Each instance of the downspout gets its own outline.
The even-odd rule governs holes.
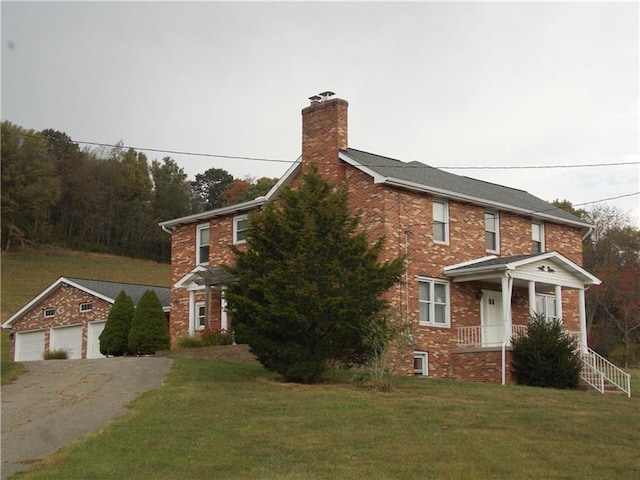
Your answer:
[[[584,242],[586,238],[588,238],[591,234],[593,232],[594,228],[595,227],[592,226],[588,227],[587,231],[582,237],[581,241]]]
[[[504,302],[503,305],[503,314],[505,311],[509,321],[507,323],[507,318],[503,318],[504,326],[504,337],[501,350],[502,360],[502,386],[506,385],[506,345],[510,340],[512,325],[512,320],[511,301],[513,286],[513,278],[508,270],[505,275],[507,279],[507,303],[505,308]],[[503,302],[505,301],[505,295],[503,295]]]
[[[172,233],[172,231],[168,229],[165,225],[161,224],[160,225],[162,229],[162,230],[171,235]]]

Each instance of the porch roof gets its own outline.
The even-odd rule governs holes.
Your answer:
[[[599,285],[602,281],[578,265],[556,251],[533,254],[499,257],[495,256],[485,257],[470,261],[445,267],[444,271],[445,275],[451,278],[456,282],[497,279],[506,276],[525,281],[532,281],[545,284],[578,288],[588,285]]]
[[[219,266],[208,266],[202,265],[197,267],[180,279],[174,286],[176,288],[196,288],[204,286],[211,286],[215,287],[225,285],[236,281],[237,277],[231,274]]]

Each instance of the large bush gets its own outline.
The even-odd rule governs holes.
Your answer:
[[[512,372],[519,384],[543,387],[548,387],[564,389],[577,387],[582,366],[578,348],[577,340],[565,331],[560,320],[548,320],[542,315],[531,318],[525,335],[513,339],[513,349]]]
[[[237,342],[246,344],[266,368],[281,374],[290,381],[309,383],[318,382],[332,360],[362,364],[376,352],[368,340],[374,321],[388,304],[380,296],[397,282],[404,269],[402,257],[385,263],[379,260],[383,245],[382,239],[372,245],[360,226],[358,217],[349,213],[346,189],[335,189],[313,170],[303,177],[303,182],[297,190],[284,188],[277,203],[268,204],[264,209],[249,216],[246,250],[234,249],[236,264],[229,270],[238,277],[238,281],[229,285],[226,295]]]
[[[147,290],[141,298],[136,308],[129,334],[129,341],[128,343],[130,351],[137,354],[152,354],[160,350],[166,350],[170,348],[170,335],[167,321],[160,302],[156,294],[153,290]]]
[[[104,355],[113,356],[121,356],[129,352],[128,343],[128,339],[135,308],[131,298],[122,290],[111,307],[105,327],[99,337],[100,352]]]

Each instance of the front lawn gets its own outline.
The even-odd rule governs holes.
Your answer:
[[[134,401],[128,413],[99,432],[38,463],[36,472],[23,474],[20,479],[142,479],[413,479],[418,478],[463,479],[640,478],[640,400],[636,397],[512,386],[483,385],[452,381],[402,378],[393,393],[381,393],[351,386],[349,374],[335,375],[330,383],[315,386],[288,384],[256,365],[225,363],[205,360],[175,359],[165,386]],[[638,371],[634,372],[634,389],[639,393]]]

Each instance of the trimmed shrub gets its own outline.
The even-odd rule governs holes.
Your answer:
[[[576,339],[566,333],[560,320],[547,320],[541,315],[531,318],[525,335],[513,339],[513,348],[512,373],[519,384],[562,389],[577,388],[582,366]]]
[[[199,337],[185,336],[187,337],[182,337],[178,340],[177,344],[179,348],[199,348],[204,346],[203,340]]]
[[[233,344],[233,333],[230,331],[224,330],[205,330],[201,335],[203,346],[208,346],[229,345]]]
[[[100,351],[103,355],[112,356],[121,356],[129,353],[128,343],[129,333],[135,310],[132,300],[124,291],[121,291],[110,310],[105,327],[99,337]]]
[[[168,350],[170,347],[170,335],[168,325],[162,308],[162,304],[153,290],[147,290],[142,296],[135,310],[129,336],[128,346],[130,351],[139,355],[152,354],[160,350]]]
[[[57,349],[55,350],[51,350],[44,353],[44,360],[58,360],[62,359],[64,360],[68,359],[68,354],[67,350],[63,349]]]

